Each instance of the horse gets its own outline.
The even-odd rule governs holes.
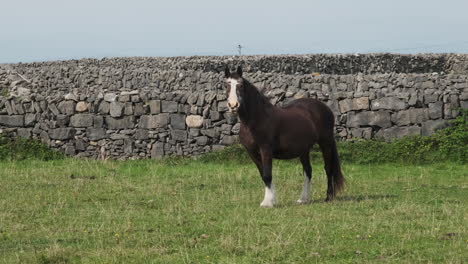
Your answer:
[[[303,168],[304,182],[302,193],[297,201],[298,204],[306,204],[310,202],[310,188],[312,173],[309,155],[311,149],[315,143],[319,145],[323,156],[327,178],[326,202],[332,201],[344,185],[344,178],[341,171],[340,162],[334,136],[334,114],[327,105],[317,100],[309,98],[303,98],[295,100],[283,107],[278,107],[272,104],[267,97],[252,84],[242,76],[242,69],[239,65],[234,73],[226,66],[224,74],[224,83],[226,91],[228,111],[238,116],[240,120],[239,140],[256,166],[265,185],[265,194],[260,206],[267,208],[273,207],[276,203],[275,190],[272,180],[272,159],[288,159],[299,158]]]

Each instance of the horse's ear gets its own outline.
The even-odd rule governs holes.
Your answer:
[[[242,70],[241,66],[238,66],[237,69],[237,73],[241,78],[242,76]]]
[[[228,66],[225,66],[225,71],[224,69],[225,74],[225,78],[229,78],[230,76],[230,71]]]

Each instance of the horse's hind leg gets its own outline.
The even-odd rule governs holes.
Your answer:
[[[310,163],[309,153],[307,151],[307,153],[301,156],[300,159],[301,162],[303,167],[304,183],[303,190],[300,197],[297,201],[298,204],[306,204],[310,202],[310,187],[311,183],[312,169]]]
[[[332,138],[326,142],[320,143],[320,147],[322,152],[325,165],[325,169],[327,176],[327,195],[326,202],[332,201],[335,197],[336,193],[341,190],[344,184],[344,179],[341,171],[339,159],[335,140]]]

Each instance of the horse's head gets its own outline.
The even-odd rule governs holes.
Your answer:
[[[229,68],[226,65],[225,72],[225,80],[226,93],[228,98],[227,103],[228,108],[230,112],[236,113],[242,103],[244,92],[244,80],[242,77],[242,68],[238,65],[236,72],[230,72]]]

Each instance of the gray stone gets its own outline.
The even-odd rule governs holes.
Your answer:
[[[63,101],[59,103],[58,108],[62,114],[68,115],[72,115],[75,114],[75,110],[76,104],[74,101],[69,100],[67,101]]]
[[[240,130],[240,123],[237,123],[232,127],[231,132],[235,134],[239,134]]]
[[[460,101],[467,101],[468,99],[468,92],[462,92],[459,97]]]
[[[70,126],[75,127],[89,127],[93,126],[93,115],[91,114],[77,114],[70,117]]]
[[[131,98],[131,102],[136,103],[141,102],[141,99],[139,95],[132,95]]]
[[[125,105],[124,111],[124,115],[129,116],[129,115],[133,115],[133,106],[131,102],[126,102]]]
[[[139,93],[139,91],[137,90],[134,90],[130,91],[123,91],[122,90],[121,95],[138,95]]]
[[[110,108],[110,104],[108,102],[102,101],[99,105],[98,112],[101,114],[105,115],[109,114]]]
[[[430,119],[439,119],[443,117],[443,102],[439,101],[434,103],[429,103],[429,105],[428,114]]]
[[[124,139],[124,145],[123,149],[125,154],[131,154],[133,151],[134,147],[134,143],[132,139],[128,138],[126,139]]]
[[[78,151],[85,151],[88,145],[83,139],[79,138],[75,140],[75,149]]]
[[[402,110],[406,108],[405,102],[402,100],[398,98],[394,97],[383,97],[385,98],[376,99],[372,100],[371,107],[372,110],[378,110],[382,109],[393,110]]]
[[[105,123],[108,129],[129,129],[134,128],[135,125],[133,116],[127,116],[119,118],[115,118],[108,116],[106,116],[105,119]]]
[[[156,142],[152,145],[151,152],[151,158],[155,159],[163,157],[165,153],[164,148],[164,143],[160,142]]]
[[[145,140],[149,138],[149,131],[146,129],[137,129],[135,133],[135,139],[140,140]]]
[[[424,122],[422,125],[422,130],[421,134],[424,136],[427,136],[432,134],[437,130],[445,128],[449,126],[449,122],[445,120],[431,120]]]
[[[228,109],[227,105],[227,101],[220,101],[219,103],[218,101],[217,111],[220,112],[226,112]]]
[[[27,113],[26,115],[25,113],[24,122],[24,126],[29,127],[29,126],[33,126],[36,122],[37,119],[36,114],[31,113]],[[61,116],[60,114],[58,117],[57,115],[57,119]]]
[[[220,151],[226,148],[224,147],[226,146],[220,145],[212,145],[212,150],[215,151]]]
[[[24,107],[23,109],[23,104],[20,102],[17,103],[13,102],[12,103],[12,107],[14,107],[14,111],[18,114],[19,114],[23,115],[25,112]]]
[[[216,134],[217,133],[213,130],[215,129],[203,129],[200,131],[202,135],[205,135],[211,138],[214,138]]]
[[[410,98],[408,102],[408,105],[411,106],[417,106],[419,102],[418,94],[416,93],[412,93],[410,96]]]
[[[468,101],[460,101],[460,107],[463,109],[468,109]]]
[[[391,125],[391,120],[389,112],[385,111],[377,111],[375,112],[370,111],[366,112],[354,113],[352,112],[348,114],[347,123],[347,127],[356,127],[367,126],[390,127]]]
[[[118,101],[123,103],[128,102],[130,102],[130,95],[119,95],[118,97]]]
[[[73,128],[55,128],[57,129],[53,129],[49,130],[49,135],[50,139],[59,140],[63,140],[72,139],[74,136],[76,132],[77,131]]]
[[[97,141],[102,139],[107,138],[106,130],[103,128],[89,128],[86,130],[87,138],[92,141]]]
[[[210,111],[209,114],[211,120],[213,121],[217,121],[221,119],[221,114],[219,112],[215,111]]]
[[[202,136],[194,138],[196,139],[197,144],[202,146],[207,145],[209,141],[208,137],[204,136]]]
[[[225,135],[221,140],[221,144],[226,145],[231,145],[235,143],[237,143],[238,139],[237,136],[231,136]]]
[[[173,129],[184,129],[186,128],[185,121],[185,115],[179,114],[171,114],[170,117],[170,123]]]
[[[8,114],[8,115],[12,115],[15,114],[12,106],[11,105],[10,101],[7,100],[5,103],[5,107]]]
[[[69,123],[70,119],[70,117],[66,115],[59,115],[57,116],[56,125],[59,127],[67,127]],[[27,117],[27,115],[25,119],[26,121]]]
[[[186,141],[188,136],[187,137],[187,132],[184,130],[172,130],[171,132],[171,136],[173,140],[180,141]]]
[[[0,115],[0,125],[3,125],[9,127],[23,127],[24,125],[24,116],[22,115],[14,115],[10,116]]]
[[[200,107],[202,107],[204,103],[204,101],[205,95],[202,93],[200,93],[197,100],[196,105]]]
[[[176,113],[178,110],[178,103],[173,101],[161,101],[161,111],[164,113]]]
[[[411,124],[419,124],[427,120],[428,120],[428,114],[427,109],[422,109],[418,108],[420,109],[415,109],[403,110],[391,115],[392,122],[400,126],[403,126]]]
[[[69,93],[65,95],[64,98],[66,100],[71,100],[77,102],[78,100],[75,94],[71,93]]]
[[[111,102],[112,102],[116,101],[117,97],[118,96],[114,93],[106,93],[104,96],[104,101]]]
[[[190,128],[189,131],[189,135],[193,137],[196,137],[200,135],[200,129]]]
[[[186,123],[188,127],[193,128],[201,128],[203,125],[204,118],[202,116],[198,115],[190,115],[186,117],[185,123]]]
[[[42,142],[47,144],[48,143],[50,139],[49,134],[45,131],[41,131],[39,136],[40,136]]]
[[[18,97],[25,97],[30,95],[31,94],[31,90],[27,88],[21,87],[17,87],[17,91],[16,92]]]
[[[104,117],[102,116],[94,116],[93,119],[93,123],[94,123],[93,127],[98,128],[102,128],[104,124]]]
[[[147,108],[145,108],[145,106],[141,103],[135,103],[134,114],[135,116],[139,116],[143,115],[147,113]]]
[[[64,151],[65,155],[70,156],[74,156],[76,154],[76,150],[74,146],[70,145],[68,145],[66,146]]]
[[[437,101],[439,96],[436,94],[425,94],[424,97],[424,102],[425,104],[432,103],[433,103]]]
[[[127,139],[129,138],[128,135],[123,134],[113,133],[114,134],[110,134],[110,139],[115,141],[117,145],[117,141],[118,142],[119,142],[118,144],[121,145],[125,143],[121,140]]]
[[[339,105],[340,111],[341,113],[345,113],[350,111],[361,110],[368,110],[369,108],[369,98],[367,97],[359,97],[361,98],[346,99],[339,101]]]
[[[54,114],[52,115],[56,115],[55,116],[60,114],[60,113],[55,104],[51,103],[53,104],[49,104],[48,107],[48,109]]]
[[[223,124],[220,129],[223,133],[224,134],[230,135],[231,133],[232,125],[227,124]]]
[[[366,128],[353,128],[351,129],[351,133],[354,139],[355,138],[361,138],[368,139],[372,138],[372,128],[368,127]]]
[[[14,109],[14,112],[18,114],[23,115],[24,113],[24,111],[23,104],[20,102],[15,103],[13,100],[11,103],[11,105]]]
[[[139,128],[149,129],[162,128],[166,128],[169,123],[169,114],[165,113],[161,114],[155,115],[144,115],[140,117],[139,126]]]
[[[421,135],[421,128],[417,126],[411,126],[407,127],[393,127],[385,129],[381,129],[376,133],[375,137],[378,138],[384,138],[385,140],[389,140],[395,138],[402,138],[406,136]]]
[[[235,124],[238,122],[238,116],[235,114],[229,112],[225,112],[227,113],[224,113],[224,116],[228,124],[234,125]]]
[[[85,151],[88,146],[88,145],[83,139],[79,138],[78,137],[75,141],[75,149],[78,151]]]
[[[31,138],[31,134],[32,130],[31,128],[18,128],[17,133],[18,136],[24,138],[28,139]]]
[[[121,117],[123,114],[124,104],[120,102],[115,101],[110,103],[110,116],[113,117]]]
[[[157,114],[161,113],[161,101],[159,100],[152,100],[148,102],[148,104],[150,109],[150,113],[153,114]]]
[[[197,101],[198,97],[198,93],[193,93],[191,94],[190,94],[187,100],[187,103],[191,105],[195,104]]]

